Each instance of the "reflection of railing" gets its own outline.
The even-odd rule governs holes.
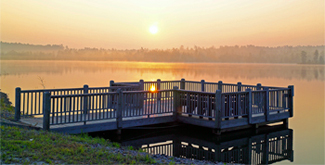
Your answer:
[[[214,162],[238,163],[243,164],[269,164],[280,161],[285,160],[293,161],[293,141],[292,143],[293,135],[292,130],[288,129],[284,130],[280,130],[262,134],[254,135],[247,137],[238,137],[232,140],[214,141],[208,141],[191,137],[175,134],[162,136],[152,137],[145,139],[134,140],[122,142],[123,145],[130,145],[135,144],[140,147],[145,151],[151,154],[157,154],[202,160],[208,160]],[[237,135],[231,137],[236,137]]]

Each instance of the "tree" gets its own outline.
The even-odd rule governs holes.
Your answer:
[[[303,64],[307,63],[307,53],[305,51],[301,51],[301,60]]]
[[[325,64],[324,57],[324,55],[321,55],[319,59],[319,63],[321,64]]]
[[[318,61],[319,55],[318,50],[316,50],[314,54],[314,63],[320,63]]]

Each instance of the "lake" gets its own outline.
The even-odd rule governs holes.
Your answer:
[[[132,62],[91,62],[69,61],[1,61],[1,91],[7,93],[14,104],[15,87],[21,87],[23,91],[28,89],[57,88],[61,88],[82,87],[85,83],[92,87],[108,86],[110,80],[114,80],[115,82],[138,81],[142,79],[146,81],[153,81],[158,79],[165,80],[179,80],[184,77],[187,80],[192,80],[199,81],[203,79],[207,82],[217,82],[221,80],[225,83],[233,83],[242,82],[242,84],[255,84],[260,83],[267,86],[281,86],[286,87],[289,85],[295,85],[294,108],[294,117],[289,119],[289,128],[293,130],[293,144],[294,156],[293,163],[306,164],[316,163],[319,164],[324,164],[324,102],[325,98],[324,77],[324,66],[320,65],[269,64],[235,64],[213,63],[154,63]],[[288,159],[276,163],[291,163]]]

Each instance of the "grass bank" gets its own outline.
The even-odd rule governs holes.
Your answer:
[[[12,164],[18,163],[23,164],[45,163],[52,164],[121,164],[152,164],[156,161],[148,154],[139,150],[135,150],[131,147],[122,147],[118,144],[102,138],[94,138],[85,134],[79,135],[71,135],[45,131],[39,131],[31,129],[20,128],[18,127],[1,125],[1,163]],[[5,93],[0,92],[0,109],[1,119],[13,120],[14,116],[14,108]]]
[[[9,126],[1,126],[1,159],[2,163],[10,164],[17,163],[32,164],[36,163],[73,164],[114,164],[118,163],[135,164],[151,164],[156,162],[149,154],[139,151],[132,150],[133,147],[121,148],[119,144],[111,142],[102,138],[94,138],[87,135],[69,135],[44,131],[40,131]]]

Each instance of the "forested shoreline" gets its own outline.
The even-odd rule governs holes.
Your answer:
[[[15,43],[1,42],[1,60],[70,60],[93,61],[129,61],[152,62],[214,62],[237,63],[283,63],[306,64],[324,64],[324,45],[314,46],[290,46],[268,47],[250,45],[242,46],[220,46],[219,48],[213,47],[201,47],[195,46],[190,48],[182,46],[178,48],[164,49],[149,49],[145,48],[135,49],[116,49],[90,48],[86,47],[82,49],[69,48],[68,46],[58,45],[38,45]]]

